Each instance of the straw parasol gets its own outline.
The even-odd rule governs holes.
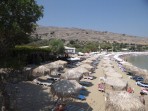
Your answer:
[[[118,91],[122,90],[126,90],[128,85],[128,82],[126,80],[119,78],[111,77],[107,77],[105,80],[106,86],[107,88],[107,85],[111,87],[113,91],[114,90]]]
[[[86,59],[87,60],[82,61],[82,63],[90,64],[94,61],[90,60]]]
[[[50,68],[50,72],[49,75],[52,76],[56,77],[60,75],[58,75],[59,73],[57,68],[52,68],[51,70]]]
[[[45,65],[45,66],[49,68],[50,70],[49,75],[52,76],[58,76],[58,69],[62,66],[60,65],[59,64],[55,62],[52,62]]]
[[[83,74],[89,74],[89,72],[86,68],[82,67],[79,66],[79,67],[72,69],[75,70],[80,73]]]
[[[51,90],[52,94],[57,96],[57,97],[62,99],[63,98],[67,98],[72,97],[78,93],[82,87],[76,80],[62,80],[60,81],[59,81],[55,83],[51,86]]]
[[[39,66],[34,69],[33,68],[32,75],[36,77],[37,77],[45,75],[50,73],[50,69],[44,65],[40,65],[42,66]]]
[[[105,71],[105,76],[110,77],[122,78],[122,75],[119,73],[115,71]]]
[[[103,64],[100,66],[107,68],[105,67],[110,67],[114,68],[114,65],[110,64],[109,64],[105,63],[107,64]]]
[[[55,61],[54,63],[62,66],[65,67],[65,66],[67,63],[68,62],[61,60],[57,60],[59,61]]]
[[[118,91],[116,92],[110,92],[108,96],[107,95],[107,100],[105,106],[105,111],[145,111],[145,108],[143,104],[141,103],[140,99],[134,96],[133,95],[128,93],[129,92],[121,91],[120,92]]]
[[[59,60],[55,61],[55,62],[62,65],[65,64],[63,65],[67,64],[67,62],[62,60]]]
[[[92,71],[93,68],[94,67],[88,64],[83,64],[79,66],[87,69],[87,70]]]
[[[51,69],[58,69],[59,67],[59,65],[57,63],[53,62],[46,64],[47,67]]]
[[[70,69],[72,70],[67,70],[67,72],[66,73],[61,75],[62,80],[63,79],[74,80],[80,80],[81,76],[82,78],[82,73],[81,73],[76,70]]]

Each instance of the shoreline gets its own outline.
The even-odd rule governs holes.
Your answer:
[[[138,75],[144,77],[146,83],[147,81],[148,83],[148,70],[147,69],[143,69],[136,66],[129,62],[125,60],[127,56],[128,57],[131,56],[148,55],[148,52],[131,52],[127,53],[128,52],[124,53],[115,54],[114,58],[118,63],[122,64],[125,69],[130,72],[135,73],[133,74]]]

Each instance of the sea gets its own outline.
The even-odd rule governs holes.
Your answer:
[[[137,55],[135,56],[134,54],[133,56],[129,56],[126,58],[127,62],[129,62],[135,66],[139,67],[139,68],[148,70],[148,55]]]

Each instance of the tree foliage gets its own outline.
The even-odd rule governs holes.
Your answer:
[[[0,41],[1,47],[0,45],[1,52],[3,48],[5,50],[11,48],[9,47],[13,47],[17,44],[27,43],[29,35],[34,31],[36,25],[36,21],[38,21],[43,15],[43,7],[38,5],[35,0],[1,0],[0,3]]]
[[[58,39],[51,39],[49,42],[49,46],[51,50],[52,53],[55,54],[63,54],[64,52],[64,44],[62,40]]]

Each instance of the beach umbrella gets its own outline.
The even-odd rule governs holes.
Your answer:
[[[55,62],[53,62],[49,64],[49,68],[52,69],[58,69],[59,68],[59,64]]]
[[[92,71],[93,70],[93,66],[92,66],[88,64],[83,64],[79,66],[87,69],[87,70]]]
[[[94,61],[90,60],[86,59],[87,60],[82,61],[82,63],[90,64]]]
[[[106,88],[108,86],[112,88],[112,90],[120,91],[121,90],[126,90],[128,85],[128,82],[125,80],[120,78],[112,77],[107,77],[104,82],[105,82],[106,86],[105,84]]]
[[[114,68],[115,67],[111,64],[109,64],[105,63],[105,64],[100,65],[105,68],[108,67]]]
[[[52,62],[44,65],[50,69],[58,69],[59,68],[59,64],[55,62]]]
[[[70,69],[72,70],[67,70],[64,75],[63,73],[61,76],[62,79],[75,80],[80,80],[81,76],[82,78],[82,73],[81,73],[76,70]]]
[[[104,72],[105,76],[109,77],[113,77],[122,78],[122,75],[119,73],[113,70],[108,71],[110,70]]]
[[[115,69],[111,67],[107,67],[103,68],[104,72],[115,72]]]
[[[129,92],[123,91],[119,91],[115,92],[110,92],[107,96],[105,106],[105,111],[145,111],[145,107],[144,106],[138,97],[135,97],[134,95],[127,93]]]
[[[32,71],[32,75],[36,77],[42,76],[50,73],[50,69],[44,65],[40,65],[42,66],[39,66],[33,69]]]
[[[88,59],[89,60],[94,61],[98,59],[98,56],[94,56]]]
[[[80,67],[80,66],[73,69],[74,70],[75,70],[80,73],[83,74],[89,74],[89,72],[86,68],[82,67]]]
[[[51,90],[52,94],[57,96],[57,97],[62,99],[63,98],[73,97],[74,95],[79,94],[77,93],[81,90],[82,86],[75,80],[62,80],[60,81],[59,81],[55,83],[51,86]]]
[[[60,65],[62,65],[64,67],[67,63],[68,62],[61,60],[57,60],[59,61],[55,61],[54,63]]]
[[[55,62],[62,65],[64,64],[67,64],[67,62],[62,60],[58,60],[56,61]]]
[[[49,75],[55,77],[60,76],[58,75],[59,73],[57,68],[52,68],[51,70],[50,68],[50,72]]]
[[[58,75],[58,71],[61,66],[60,64],[59,66],[59,64],[55,62],[52,62],[45,65],[45,66],[49,68],[50,70],[50,71],[49,75],[52,76],[57,76]]]

